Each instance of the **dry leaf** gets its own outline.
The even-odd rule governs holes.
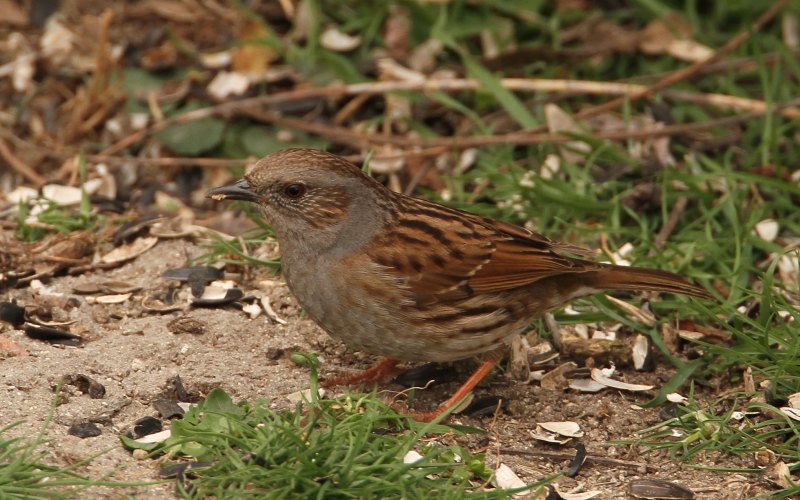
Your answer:
[[[578,423],[570,421],[562,421],[558,422],[545,422],[537,423],[537,425],[546,431],[554,433],[563,436],[576,438],[583,437],[584,434]]]
[[[193,23],[199,20],[198,12],[202,12],[203,9],[191,8],[184,2],[177,0],[145,0],[145,1],[135,5],[135,14],[145,16],[149,14],[153,14],[163,18],[178,23]]]
[[[109,264],[112,263],[119,263],[134,259],[152,248],[158,243],[158,238],[154,237],[142,237],[144,238],[139,238],[130,244],[121,246],[107,253],[101,258],[101,262]]]
[[[692,34],[691,25],[676,12],[662,18],[656,19],[650,22],[641,33],[641,38],[639,42],[639,49],[646,54],[656,55],[665,53],[672,42],[677,39],[688,39]]]
[[[655,386],[649,385],[633,384],[624,382],[614,379],[612,379],[603,374],[602,370],[595,368],[591,369],[591,379],[606,386],[622,390],[635,391],[635,392],[652,390]]]
[[[768,242],[772,242],[776,239],[779,232],[779,223],[773,219],[765,219],[755,224],[754,233],[760,238]]]
[[[394,59],[400,61],[404,61],[408,56],[408,49],[410,29],[411,24],[407,9],[398,5],[392,5],[390,12],[385,25],[384,36],[384,42],[390,56]]]
[[[246,92],[250,85],[250,78],[246,75],[242,73],[222,71],[216,75],[208,85],[206,89],[209,95],[218,101],[222,101],[229,97],[242,95]]]
[[[683,61],[694,62],[703,61],[713,56],[715,52],[712,48],[691,40],[673,40],[667,48],[667,53],[672,56]]]
[[[569,381],[568,387],[573,390],[581,392],[594,393],[598,392],[607,388],[607,386],[590,379],[575,379]]]
[[[279,56],[272,48],[264,44],[263,41],[268,35],[264,27],[260,23],[253,19],[247,19],[244,23],[238,35],[239,46],[231,50],[231,67],[232,71],[249,75],[263,75],[269,67]]]
[[[525,487],[526,483],[519,478],[511,468],[504,464],[501,464],[494,472],[493,482],[498,488],[505,489],[513,489]]]
[[[116,294],[99,296],[94,299],[96,303],[105,304],[118,304],[122,303],[126,301],[131,297],[132,293],[123,293],[121,294]]]
[[[359,47],[361,43],[361,38],[358,36],[353,36],[342,32],[333,27],[330,27],[324,31],[320,37],[320,44],[327,49],[336,52],[349,52]]]
[[[571,133],[582,133],[583,131],[575,120],[567,113],[555,104],[550,103],[545,105],[544,109],[548,130],[552,133],[566,132]],[[571,141],[559,146],[562,155],[569,163],[581,164],[585,157],[584,153],[588,153],[591,149],[590,145],[582,141]]]
[[[28,25],[28,17],[25,12],[17,3],[10,0],[0,0],[0,25],[5,25],[13,27],[23,27]]]

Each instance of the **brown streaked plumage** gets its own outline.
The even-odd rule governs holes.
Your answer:
[[[495,364],[506,345],[534,318],[577,297],[609,290],[653,290],[709,298],[707,292],[672,273],[653,269],[613,266],[570,256],[588,256],[592,252],[550,240],[544,236],[516,226],[392,192],[340,157],[316,150],[290,149],[263,158],[240,182],[208,191],[213,199],[240,199],[257,203],[277,235],[282,251],[282,269],[287,283],[309,316],[332,336],[356,348],[396,360],[423,361],[450,361],[481,355],[485,362],[455,396],[426,418],[449,407],[475,386]]]

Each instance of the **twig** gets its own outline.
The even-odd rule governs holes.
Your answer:
[[[253,158],[225,159],[227,158],[202,158],[180,157],[168,157],[154,158],[108,155],[98,154],[96,155],[85,155],[86,160],[91,162],[115,164],[126,163],[131,163],[141,165],[151,165],[168,168],[200,167],[205,168],[228,168],[242,166],[254,160]]]
[[[0,139],[0,155],[11,167],[11,168],[34,184],[37,188],[47,183],[47,179],[32,169],[15,155],[4,140]]]
[[[275,112],[258,112],[251,110],[247,114],[255,119],[324,136],[361,149],[369,149],[374,145],[388,144],[411,149],[398,154],[377,155],[373,158],[385,160],[434,157],[451,150],[497,144],[523,144],[562,143],[574,140],[574,138],[558,134],[515,132],[509,134],[452,138],[417,139],[388,136],[381,134],[359,134],[347,128],[309,122],[301,119],[283,116]],[[587,133],[596,139],[617,140],[641,139],[682,134],[723,126],[728,126],[762,116],[759,111],[721,118],[700,123],[682,124],[650,129]],[[209,168],[228,168],[246,164],[253,160],[249,158],[232,159],[212,158],[149,158],[124,156],[108,153],[111,148],[102,153],[85,156],[88,161],[114,164],[125,163],[154,165],[166,168],[196,167]],[[17,170],[36,185],[43,185],[47,180],[18,160],[16,164],[8,156],[10,151],[5,143],[0,142],[0,154]],[[22,146],[33,148],[49,156],[62,159],[78,153],[60,153],[25,142],[1,127],[0,135]],[[132,144],[147,135],[141,131],[123,140]],[[796,106],[800,98],[774,107],[775,111]],[[351,155],[346,158],[356,162],[363,160],[363,155]]]
[[[752,56],[744,57],[729,58],[709,64],[700,70],[699,75],[704,75],[722,72],[734,72],[738,74],[743,72],[756,70],[762,65],[769,67],[774,66],[784,55],[778,52],[769,52],[771,53],[759,54],[757,58]],[[632,77],[624,80],[625,82],[638,83],[643,83],[656,81],[670,74],[671,70],[662,72]]]
[[[275,112],[249,110],[246,114],[255,120],[312,133],[325,137],[362,149],[368,149],[376,145],[386,144],[412,149],[401,154],[375,155],[375,159],[390,160],[415,156],[420,158],[437,156],[453,149],[463,149],[498,144],[523,144],[562,143],[575,140],[575,138],[559,134],[515,132],[508,134],[426,139],[418,139],[388,136],[381,134],[360,134],[347,128],[310,122],[297,118],[285,117]],[[618,141],[677,135],[723,126],[728,126],[760,117],[761,113],[753,112],[697,123],[673,125],[664,127],[629,131],[587,132],[587,136],[597,139]],[[185,167],[190,166],[212,168],[226,168],[247,163],[249,159],[192,158],[141,158],[102,153],[94,155],[86,155],[86,159],[93,162],[150,164],[165,167]],[[363,159],[361,155],[352,155],[347,158],[354,162]],[[792,101],[781,106],[794,106],[798,101]],[[66,155],[48,152],[50,156],[63,157]]]
[[[556,460],[571,460],[575,457],[573,453],[560,452],[541,450],[528,450],[508,448],[503,448],[500,452],[513,455],[523,455],[541,457]],[[618,459],[614,459],[609,457],[587,453],[586,458],[587,462],[620,466],[634,468],[643,468],[654,470],[657,468],[645,463],[631,461]]]
[[[676,201],[671,211],[667,220],[655,238],[654,245],[657,249],[661,249],[676,227],[681,216],[685,210],[688,200],[686,196],[680,196]]]
[[[584,110],[577,116],[581,118],[585,118],[597,115],[615,109],[628,101],[634,101],[651,96],[657,92],[696,75],[705,67],[719,60],[743,43],[753,34],[759,31],[768,22],[773,18],[787,5],[789,0],[777,0],[774,4],[757,18],[748,29],[741,32],[732,38],[705,60],[698,61],[686,67],[673,72],[642,91],[638,91],[633,93]]]
[[[414,175],[410,180],[408,184],[403,191],[403,194],[407,195],[411,195],[413,193],[417,186],[427,174],[430,170],[432,166],[432,162],[428,161],[421,165]]]
[[[481,82],[470,79],[436,79],[417,81],[387,81],[328,86],[319,88],[301,89],[228,102],[192,111],[161,121],[126,137],[102,151],[103,155],[114,155],[148,136],[174,125],[181,124],[213,116],[252,112],[262,107],[309,99],[382,94],[399,91],[442,92],[455,92],[482,88]],[[507,78],[500,81],[501,85],[508,90],[524,92],[544,92],[570,94],[622,95],[626,99],[640,98],[653,87],[626,83],[549,79],[531,79]],[[672,98],[765,114],[770,109],[764,101],[720,94],[706,94],[683,91],[671,91],[665,95]],[[800,110],[793,106],[778,106],[774,111],[788,118],[800,118]]]
[[[405,148],[420,148],[415,154],[426,156],[425,148],[463,149],[483,146],[515,144],[525,145],[540,144],[558,144],[574,141],[575,137],[567,134],[549,133],[515,132],[497,135],[482,135],[461,137],[417,138],[390,136],[379,134],[366,134],[358,133],[346,128],[311,122],[299,118],[285,117],[276,112],[247,110],[245,114],[257,120],[320,135],[359,148],[368,148],[375,145],[389,145]],[[671,125],[652,129],[604,131],[587,131],[586,135],[599,140],[635,140],[684,134],[714,127],[731,125],[759,117],[761,113],[754,112],[697,123]]]

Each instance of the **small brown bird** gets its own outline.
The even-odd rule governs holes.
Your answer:
[[[510,341],[535,318],[575,298],[610,290],[640,290],[661,291],[707,298],[709,294],[675,274],[655,269],[616,266],[572,257],[566,254],[589,256],[589,251],[554,241],[523,228],[390,191],[349,162],[333,154],[309,149],[288,149],[265,157],[239,182],[210,190],[207,197],[255,202],[279,239],[282,256],[282,271],[288,286],[311,318],[333,337],[355,348],[387,358],[349,382],[388,374],[399,360],[447,362],[480,355],[483,363],[462,387],[435,411],[416,416],[428,420],[459,402],[497,364]]]

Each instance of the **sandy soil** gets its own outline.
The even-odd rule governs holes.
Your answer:
[[[47,285],[50,292],[74,297],[75,306],[65,312],[89,341],[79,348],[59,347],[26,337],[24,333],[2,323],[0,332],[23,348],[27,355],[0,354],[0,424],[26,420],[13,434],[33,437],[45,421],[54,398],[53,386],[65,375],[84,373],[106,386],[105,398],[94,399],[67,385],[47,433],[49,460],[56,464],[72,464],[105,450],[109,450],[80,471],[93,478],[113,472],[113,479],[128,481],[156,481],[159,464],[149,460],[137,461],[120,445],[118,437],[138,418],[156,414],[151,402],[170,392],[170,379],[179,374],[188,391],[202,395],[215,387],[222,387],[236,399],[269,399],[281,405],[285,395],[307,387],[307,370],[288,361],[291,353],[300,350],[320,351],[322,375],[365,367],[375,358],[349,351],[325,335],[310,321],[301,319],[299,308],[286,287],[278,283],[269,291],[273,307],[289,323],[284,326],[272,324],[263,315],[253,320],[236,308],[193,308],[167,314],[150,313],[141,307],[141,296],[175,284],[160,277],[165,270],[185,266],[188,258],[198,254],[201,249],[188,241],[162,241],[145,255],[118,269],[54,279]],[[648,397],[609,391],[599,394],[580,394],[551,390],[516,382],[497,372],[477,388],[477,395],[499,395],[511,401],[509,411],[496,418],[458,417],[454,420],[489,429],[489,438],[483,437],[470,444],[476,447],[488,446],[487,458],[508,464],[526,481],[566,470],[570,460],[508,453],[513,449],[537,453],[574,452],[569,446],[561,448],[536,441],[529,435],[536,421],[574,420],[587,433],[581,440],[592,454],[637,464],[587,463],[576,479],[562,478],[557,481],[563,492],[579,487],[603,490],[603,498],[626,498],[625,487],[629,480],[642,477],[675,480],[696,492],[699,499],[746,498],[767,491],[757,477],[708,473],[676,462],[659,452],[608,444],[610,440],[630,438],[633,432],[659,422],[658,410],[635,409],[633,405],[645,401]],[[71,291],[77,284],[108,280],[123,280],[144,287],[127,302],[119,305],[91,304]],[[92,497],[169,498],[173,495],[172,483],[127,489],[97,489]],[[172,334],[166,325],[177,317],[191,317],[207,327],[206,334]],[[68,426],[86,419],[98,423],[103,432],[97,437],[82,439],[67,435]],[[52,299],[28,288],[8,291],[3,300],[16,299],[22,304],[46,303]],[[448,383],[429,389],[417,400],[431,408],[444,399],[457,383]],[[670,376],[662,369],[649,373],[625,373],[629,381],[661,384]],[[721,458],[704,464],[731,467],[753,466],[745,459]],[[463,363],[453,369],[469,371],[469,363]]]

